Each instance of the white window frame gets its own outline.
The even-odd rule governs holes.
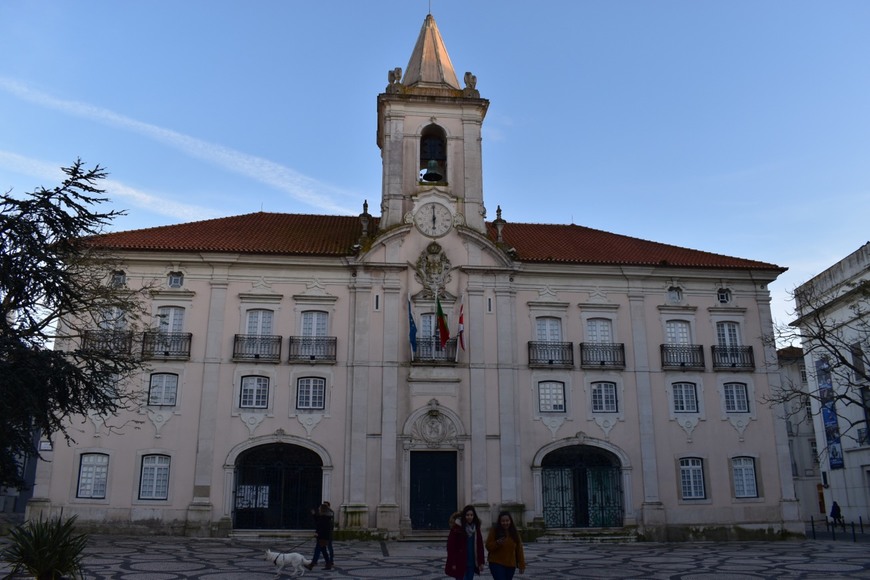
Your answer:
[[[565,383],[561,381],[556,381],[548,380],[548,381],[538,381],[538,407],[540,413],[566,413],[567,411],[565,387]]]
[[[599,381],[591,383],[591,407],[593,413],[619,413],[619,406],[617,388],[616,382],[608,381]]]
[[[669,319],[665,321],[666,344],[679,345],[692,345],[692,325],[688,320],[680,319]]]
[[[556,316],[540,316],[535,318],[536,340],[540,342],[562,342],[562,319]]]
[[[245,334],[259,336],[273,336],[275,311],[270,309],[262,308],[252,308],[246,311],[245,322]]]
[[[239,409],[267,409],[269,406],[270,382],[269,377],[260,375],[246,375],[241,378],[239,400]]]
[[[79,460],[79,470],[76,497],[83,499],[106,499],[108,477],[109,455],[105,453],[93,452],[81,454]]]
[[[148,396],[148,406],[176,406],[177,402],[179,377],[178,373],[159,372],[150,374]],[[171,379],[170,378],[174,379],[174,383]]]
[[[735,498],[759,498],[756,470],[756,463],[754,457],[743,456],[732,458],[731,463],[733,484],[734,488]]]
[[[167,276],[167,285],[169,288],[178,289],[182,288],[184,283],[184,274],[179,271],[170,271]]]
[[[167,500],[169,497],[169,482],[171,462],[171,456],[164,454],[148,454],[142,456],[138,499],[143,500]]]
[[[696,383],[685,381],[676,381],[671,384],[672,398],[672,406],[673,412],[678,414],[689,413],[698,414],[700,409],[698,399],[698,388]],[[687,400],[686,393],[691,393],[692,402],[694,403],[694,408],[687,407]]]
[[[704,459],[697,457],[688,457],[679,459],[680,486],[681,496],[681,500],[702,500],[707,499],[707,495],[704,470]]]
[[[610,344],[614,343],[613,332],[613,322],[611,318],[597,317],[591,317],[586,320],[586,338],[588,343],[606,344]]]
[[[726,413],[747,413],[751,412],[749,400],[749,389],[746,383],[732,381],[723,384],[723,397]]]
[[[324,410],[326,403],[326,379],[321,377],[299,377],[296,382],[297,386],[296,407],[297,410]]]
[[[718,346],[728,348],[741,346],[740,331],[740,324],[735,321],[725,320],[727,321],[720,321],[716,323],[717,342]]]
[[[733,298],[733,294],[730,288],[722,287],[717,290],[717,300],[719,304],[730,304]]]
[[[183,332],[184,328],[185,308],[180,306],[170,305],[157,307],[157,313],[158,331],[161,333],[179,333]]]

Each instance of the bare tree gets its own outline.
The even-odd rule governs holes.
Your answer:
[[[131,343],[132,332],[141,318],[143,289],[128,288],[111,255],[101,250],[93,239],[123,212],[99,210],[107,200],[97,185],[108,174],[98,165],[88,170],[79,159],[71,166],[63,169],[67,179],[54,189],[39,188],[20,197],[7,192],[0,197],[0,378],[0,485],[22,486],[20,467],[23,458],[36,455],[34,433],[47,437],[59,432],[69,442],[68,418],[93,413],[110,416],[128,405],[130,396],[117,387],[119,382],[142,367]]]
[[[801,344],[807,364],[806,373],[811,380],[808,388],[800,384],[786,383],[771,399],[771,403],[782,403],[786,413],[803,413],[807,402],[812,401],[813,414],[821,415],[821,423],[826,428],[827,453],[835,457],[840,452],[839,445],[841,438],[847,438],[868,445],[868,421],[870,417],[870,358],[870,280],[858,275],[838,282],[829,276],[820,275],[796,289],[794,293],[796,319],[788,325],[779,325],[776,329],[776,341],[780,344]]]

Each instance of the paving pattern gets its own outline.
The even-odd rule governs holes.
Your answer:
[[[525,545],[528,567],[524,576],[517,574],[515,580],[585,579],[676,580],[844,579],[849,578],[870,578],[870,544],[822,541],[781,542],[580,544],[576,543],[537,543]],[[313,540],[298,547],[294,541],[95,536],[90,540],[85,561],[86,578],[90,580],[269,580],[275,578],[275,568],[263,556],[266,548],[300,551],[308,558],[313,552]],[[442,543],[400,542],[335,542],[336,569],[324,571],[322,560],[313,571],[304,573],[305,580],[328,579],[445,579],[443,572],[445,553]],[[0,578],[8,572],[8,566],[0,563]],[[481,579],[492,578],[486,570]],[[0,547],[7,541],[0,537]],[[293,578],[288,573],[282,579]]]

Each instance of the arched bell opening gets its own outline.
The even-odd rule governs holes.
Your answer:
[[[437,125],[431,124],[424,128],[421,134],[420,145],[419,180],[423,183],[442,183],[447,182],[447,146],[446,131]]]

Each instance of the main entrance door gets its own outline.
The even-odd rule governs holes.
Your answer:
[[[418,530],[437,529],[449,529],[448,521],[451,514],[457,509],[457,459],[455,451],[412,451],[410,455],[410,516],[412,529]]]
[[[233,528],[238,529],[303,529],[312,527],[313,523],[310,510],[322,502],[322,462],[317,454],[310,450],[294,445],[275,443],[253,448],[240,455],[236,463],[234,493]]]
[[[571,446],[549,453],[542,461],[543,514],[546,525],[552,528],[595,527],[619,527],[623,525],[623,495],[621,471],[618,458],[609,452],[590,446]]]

